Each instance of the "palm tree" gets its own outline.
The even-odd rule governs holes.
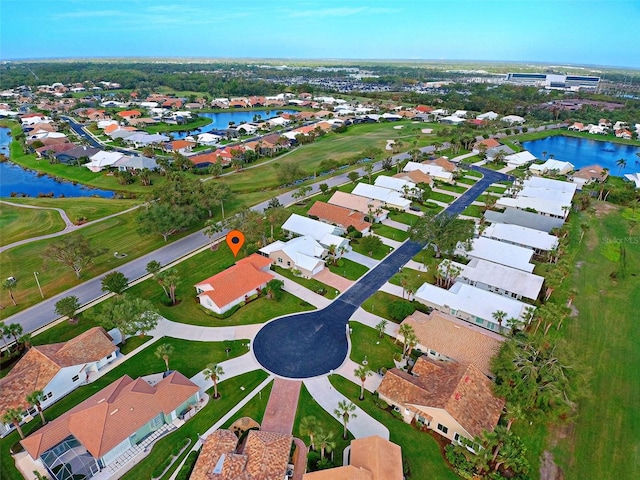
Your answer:
[[[379,338],[383,338],[388,322],[386,319],[383,319],[375,325],[375,329],[378,331],[379,337]]]
[[[342,400],[338,403],[338,407],[334,411],[335,416],[339,419],[342,419],[343,424],[344,428],[343,433],[343,439],[347,440],[347,430],[348,422],[352,419],[356,418],[357,414],[355,413],[356,407],[355,405],[347,400]]]
[[[170,370],[169,369],[169,357],[173,354],[174,350],[173,345],[165,343],[158,346],[155,352],[155,356],[165,361],[166,371]]]
[[[403,349],[403,355],[405,358],[411,354],[413,348],[418,344],[419,340],[416,334],[412,331],[405,336],[405,339]]]
[[[24,434],[20,426],[20,423],[22,419],[22,411],[17,408],[9,408],[4,413],[1,418],[4,423],[11,423],[14,425],[20,436],[23,440],[25,438]]]
[[[503,311],[499,310],[498,310],[492,313],[492,315],[493,319],[497,321],[499,325],[500,329],[500,333],[502,330],[502,324],[506,317],[507,317],[507,313]]]
[[[336,445],[336,443],[333,439],[333,432],[328,432],[320,428],[317,433],[317,440],[321,450],[321,459],[325,458],[325,452],[330,453]]]
[[[315,443],[314,438],[320,429],[316,416],[306,416],[302,418],[299,428],[301,434],[309,436],[311,449],[315,451]]]
[[[626,159],[622,158],[621,158],[616,161],[616,164],[619,168],[619,175],[623,169],[626,168],[627,164],[627,163]]]
[[[205,223],[205,227],[203,233],[209,237],[211,250],[214,250],[214,241],[220,232],[221,234],[224,229],[223,225],[219,222],[217,222],[213,219],[208,219]]]
[[[46,398],[42,390],[35,390],[26,396],[26,400],[30,405],[35,406],[39,413],[43,425],[47,423],[44,416],[43,411],[41,407],[41,404]]]
[[[17,283],[16,279],[13,277],[9,277],[2,281],[2,288],[8,290],[11,299],[15,307],[17,304],[13,294],[13,290],[15,287]]]
[[[203,372],[205,380],[211,379],[213,381],[214,391],[214,398],[219,398],[220,396],[217,389],[217,383],[221,376],[224,375],[224,371],[221,366],[216,364],[210,363]]]
[[[357,367],[354,371],[355,376],[360,379],[361,383],[360,400],[364,400],[364,390],[365,382],[367,378],[373,375],[373,371],[363,365]]]
[[[410,324],[404,323],[402,323],[399,328],[399,334],[393,344],[397,343],[397,341],[400,334],[404,338],[406,338],[408,334],[414,332],[413,328]]]

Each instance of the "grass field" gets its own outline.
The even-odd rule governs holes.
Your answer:
[[[470,216],[473,217],[482,218],[482,217],[484,213],[484,207],[483,207],[476,205],[469,205],[464,211],[463,209],[462,215]]]
[[[375,234],[382,236],[395,241],[402,242],[408,238],[409,238],[408,232],[394,228],[383,224],[377,223],[372,225],[372,229]]]
[[[48,207],[59,208],[65,211],[70,220],[74,222],[80,217],[84,217],[87,222],[93,221],[125,210],[141,203],[140,201],[128,199],[110,199],[93,197],[65,198],[42,198],[14,197],[5,199],[9,202],[44,207]],[[24,212],[28,209],[20,209]]]
[[[337,296],[336,289],[325,284],[313,278],[305,278],[294,275],[291,269],[285,269],[281,267],[275,266],[275,271],[279,274],[299,284],[304,287],[329,299],[333,299]]]
[[[428,433],[419,431],[412,426],[393,416],[389,411],[383,410],[374,404],[371,393],[365,393],[365,400],[361,401],[358,399],[360,392],[359,386],[337,375],[332,375],[331,382],[334,387],[364,411],[383,424],[389,429],[390,436],[389,440],[399,445],[402,449],[403,462],[409,466],[410,473],[406,478],[410,480],[439,479],[438,480],[458,479],[459,477],[449,469],[441,453],[439,443]]]
[[[82,272],[81,278],[77,279],[75,273],[68,267],[52,262],[46,262],[43,255],[48,245],[59,239],[42,240],[22,245],[0,253],[0,262],[3,272],[16,278],[18,283],[14,293],[18,306],[12,306],[7,290],[0,291],[0,304],[6,305],[6,309],[0,311],[0,320],[41,301],[41,299],[33,272],[39,272],[39,280],[45,296],[49,297],[70,288],[99,274],[119,266],[137,257],[166,245],[161,236],[139,236],[136,231],[136,212],[134,211],[86,227],[80,231],[87,238],[94,249],[105,251],[94,259],[93,264]],[[169,241],[173,241],[192,232],[187,231],[171,237]],[[126,252],[128,257],[120,258],[114,257],[114,252]]]
[[[350,354],[350,359],[359,364],[366,358],[368,363],[367,367],[373,371],[377,371],[383,367],[387,369],[394,368],[393,356],[397,353],[402,353],[402,343],[395,343],[393,338],[385,334],[381,339],[378,332],[379,331],[355,321],[348,323],[352,331],[351,338],[354,340]]]
[[[572,222],[572,255],[579,263],[566,288],[577,291],[574,303],[579,315],[566,324],[565,338],[577,353],[582,364],[586,365],[590,373],[590,390],[581,403],[575,427],[556,449],[557,460],[563,468],[566,480],[577,480],[586,478],[613,479],[629,478],[630,472],[640,471],[640,378],[637,369],[640,364],[640,331],[637,327],[638,309],[640,301],[640,233],[637,224],[640,220],[640,214],[626,210],[606,208],[599,204],[595,217],[587,219],[589,226],[582,242],[579,243],[581,217]],[[626,249],[626,278],[613,278],[609,275],[620,270],[620,245]]]
[[[402,300],[402,298],[382,291],[378,291],[364,302],[361,306],[366,311],[396,323],[390,316],[388,312],[388,305],[395,301]]]
[[[59,213],[53,210],[39,210],[12,206],[0,203],[0,246],[7,245],[17,241],[60,231],[65,228],[65,224]]]
[[[411,213],[405,212],[401,212],[393,210],[389,212],[389,219],[411,226],[417,221],[420,217]]]
[[[363,265],[353,261],[346,258],[340,258],[335,265],[330,261],[326,263],[331,272],[344,277],[350,280],[357,280],[368,271],[367,267]]]
[[[442,202],[446,203],[450,203],[454,201],[456,198],[455,196],[439,192],[432,192],[429,198],[433,200]]]

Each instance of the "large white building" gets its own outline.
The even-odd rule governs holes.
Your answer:
[[[352,194],[367,198],[373,200],[377,200],[381,202],[386,206],[402,210],[406,210],[411,206],[411,201],[405,198],[398,192],[394,190],[374,185],[370,185],[365,183],[358,183],[352,192]]]
[[[538,254],[553,250],[558,247],[558,237],[545,232],[517,225],[498,223],[492,223],[482,232],[482,236],[506,243],[528,248],[532,248]]]
[[[536,265],[530,263],[534,253],[532,249],[522,247],[505,243],[484,237],[480,237],[472,240],[470,249],[466,252],[461,244],[454,252],[458,255],[465,256],[471,259],[475,258],[485,260],[521,270],[531,273]]]

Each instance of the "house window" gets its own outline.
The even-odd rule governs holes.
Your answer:
[[[460,437],[458,433],[456,433],[458,432],[454,433],[454,441],[459,441]]]
[[[278,258],[277,261],[279,263],[283,263],[283,262],[282,258]]]
[[[448,427],[441,425],[443,424],[438,423],[437,425],[437,429],[441,431],[443,434],[447,434],[448,432]]]
[[[480,325],[483,325],[484,323],[483,319],[482,319],[478,317],[476,317],[476,323]]]
[[[72,377],[72,381],[75,382],[79,380],[79,375],[74,375],[76,376]]]
[[[287,266],[291,267],[289,266],[291,266],[291,262],[289,261],[287,261]]]
[[[48,392],[46,395],[46,397],[47,399],[52,398],[53,395],[52,392]]]

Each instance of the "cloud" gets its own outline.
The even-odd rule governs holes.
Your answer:
[[[122,17],[126,16],[126,13],[118,10],[79,10],[81,11],[70,12],[56,13],[52,16],[57,19],[89,18],[96,17],[96,18],[103,17],[115,17],[119,16]]]

